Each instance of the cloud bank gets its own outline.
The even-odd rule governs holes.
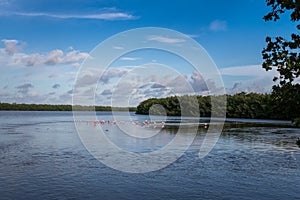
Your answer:
[[[91,58],[89,54],[87,53],[72,49],[68,52],[63,52],[62,50],[58,49],[53,50],[48,53],[44,54],[37,53],[29,54],[23,52],[24,44],[23,44],[17,40],[10,40],[4,39],[0,41],[4,44],[4,48],[0,48],[0,59],[9,65],[30,66],[47,65],[70,64],[74,66],[78,66],[80,62],[87,58]]]
[[[223,77],[230,80],[230,79],[234,80],[231,87],[227,83],[227,93],[230,94],[234,94],[240,92],[245,92],[250,93],[248,92],[263,93],[270,93],[274,84],[273,79],[274,76],[278,76],[278,72],[274,70],[268,71],[264,70],[261,65],[248,65],[246,66],[237,66],[225,68],[220,69],[220,72]]]

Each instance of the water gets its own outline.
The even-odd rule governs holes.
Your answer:
[[[76,132],[71,112],[10,112],[0,111],[0,199],[190,199],[299,199],[300,169],[300,149],[295,144],[296,137],[300,137],[300,129],[285,127],[285,125],[273,126],[261,124],[257,126],[243,126],[237,125],[227,126],[214,149],[209,155],[202,159],[198,159],[198,153],[205,129],[201,128],[197,137],[193,144],[185,154],[175,162],[167,167],[158,171],[141,174],[125,173],[109,168],[91,156],[82,144]],[[168,120],[156,143],[150,143],[146,142],[141,145],[126,143],[124,147],[137,152],[159,148],[175,136],[176,128],[174,124],[179,119],[175,117]],[[104,125],[116,143],[119,137],[113,137],[115,126]],[[110,113],[98,113],[100,118],[111,118]],[[133,116],[133,118],[141,121],[145,120],[146,116]],[[93,126],[93,122],[88,124],[83,123],[82,126]],[[154,131],[153,127],[145,127],[145,129]],[[192,120],[186,123],[196,123]]]

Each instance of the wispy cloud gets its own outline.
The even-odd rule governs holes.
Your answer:
[[[186,41],[185,39],[179,38],[174,38],[162,36],[156,35],[152,35],[147,38],[150,41],[155,41],[165,43],[173,44],[182,43]]]
[[[226,31],[228,29],[227,25],[227,21],[223,20],[215,20],[211,22],[209,26],[209,30],[212,31],[216,32],[221,31]]]
[[[222,75],[235,76],[251,76],[255,77],[268,76],[274,76],[276,73],[276,71],[272,71],[266,72],[266,70],[261,67],[263,66],[259,65],[248,65],[246,66],[241,66],[229,67],[220,69],[220,71]]]
[[[113,46],[113,49],[122,50],[125,48],[121,46]]]
[[[185,35],[191,38],[197,38],[201,36],[198,34],[187,34]]]
[[[120,60],[127,61],[134,61],[139,60],[142,58],[134,57],[121,57]]]
[[[33,17],[47,17],[63,19],[89,19],[108,20],[112,20],[110,21],[119,20],[129,20],[136,19],[139,17],[123,12],[109,12],[94,14],[62,14],[56,13],[36,12],[14,12],[12,13],[5,13],[8,15],[15,15]]]

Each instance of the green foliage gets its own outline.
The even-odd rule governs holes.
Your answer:
[[[262,67],[268,71],[274,68],[279,72],[279,76],[274,77],[273,81],[279,81],[279,85],[274,85],[270,103],[272,104],[272,115],[275,114],[278,118],[287,119],[293,119],[299,117],[298,111],[300,110],[300,85],[294,82],[300,75],[300,36],[299,34],[300,26],[299,22],[300,18],[300,0],[266,0],[267,6],[271,6],[271,11],[262,18],[266,21],[276,21],[280,19],[280,15],[284,13],[290,13],[290,20],[296,24],[296,33],[291,33],[291,39],[286,39],[280,36],[274,38],[268,37],[266,38],[267,46],[263,49],[262,54],[264,62],[263,61]]]
[[[227,117],[236,118],[254,118],[258,119],[269,118],[275,117],[270,115],[271,108],[270,101],[271,99],[269,94],[260,94],[252,93],[248,94],[244,93],[240,93],[232,96],[230,95],[227,96]]]
[[[39,104],[18,104],[12,103],[14,104],[4,103],[0,103],[0,110],[10,110],[29,111],[72,111],[72,109],[78,111],[94,111],[92,110],[101,111],[112,111],[110,110],[119,111],[129,111],[133,112],[137,109],[133,107],[127,108],[119,107],[115,107],[111,108],[110,106],[76,106],[72,107],[71,105],[59,105]]]
[[[273,112],[276,113],[280,113],[282,119],[293,119],[299,117],[300,103],[300,85],[298,84],[293,84],[289,83],[281,86],[275,86],[273,87],[273,91],[271,97],[272,101],[271,102],[273,105]]]
[[[57,105],[39,104],[20,104],[12,103],[14,104],[4,103],[0,103],[0,110],[12,110],[29,111],[70,111],[72,110],[72,106],[70,105]]]
[[[276,68],[279,73],[279,77],[274,77],[274,81],[279,80],[279,85],[284,85],[289,83],[293,83],[296,78],[300,76],[300,54],[299,50],[300,46],[300,35],[299,37],[300,24],[297,24],[298,33],[291,33],[291,39],[289,40],[279,36],[274,38],[268,37],[266,38],[267,46],[263,49],[262,54],[264,61],[262,65],[267,71],[273,69],[271,68]],[[271,6],[272,8],[271,12],[264,16],[264,21],[276,21],[280,19],[280,15],[286,12],[290,12],[290,20],[297,23],[300,18],[300,0],[266,0],[267,6]]]
[[[267,119],[271,118],[276,119],[282,119],[281,112],[274,113],[273,110],[275,104],[273,103],[272,94],[260,94],[252,93],[248,94],[244,93],[240,93],[235,95],[226,95],[226,99],[220,96],[220,98],[214,97],[214,99],[219,99],[223,101],[227,100],[227,105],[226,116],[232,118],[246,118]],[[164,107],[164,108],[168,116],[181,116],[181,108],[185,108],[185,116],[198,116],[200,111],[200,116],[205,117],[211,117],[211,110],[212,106],[211,101],[212,98],[209,96],[187,96],[179,97],[175,96],[171,97],[156,99],[149,99],[140,103],[137,108],[136,113],[139,114],[149,114],[149,109],[154,105],[158,104]],[[221,111],[221,106],[225,106],[224,102],[222,103],[219,102],[214,104],[216,112]],[[198,102],[195,103],[192,99],[194,99],[196,98]],[[287,114],[284,118],[288,119]]]

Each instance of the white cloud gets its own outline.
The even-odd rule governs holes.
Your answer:
[[[54,65],[58,63],[61,63],[62,62],[62,58],[63,54],[64,54],[62,50],[56,49],[58,50],[54,50],[49,53],[48,54],[45,58],[43,62],[45,64],[50,65]]]
[[[185,35],[191,38],[197,38],[201,36],[198,34],[187,34]]]
[[[261,65],[248,65],[246,66],[237,66],[225,68],[220,69],[220,73],[223,75],[234,76],[253,76],[257,77],[266,76],[273,76],[277,74],[277,72],[273,70],[271,71],[267,71],[264,69],[263,69]]]
[[[274,70],[268,71],[264,70],[261,65],[250,65],[248,66],[240,66],[224,68],[220,69],[220,72],[222,76],[226,76],[230,78],[231,77],[239,80],[232,83],[232,86],[228,86],[227,93],[232,94],[240,92],[247,92],[266,93],[271,91],[272,85],[274,85],[273,78],[274,76],[278,76],[278,72]]]
[[[190,83],[192,87],[195,92],[200,92],[207,91],[208,89],[208,87],[205,80],[201,74],[197,71],[196,70],[192,72],[191,79]]]
[[[87,74],[83,76],[80,76],[76,83],[76,86],[79,87],[83,87],[93,85],[96,83],[97,83],[98,79],[99,79],[99,75],[97,74],[91,75]]]
[[[33,17],[47,17],[63,19],[88,19],[107,20],[113,21],[116,20],[129,20],[136,19],[139,17],[130,14],[128,13],[115,11],[113,12],[106,12],[95,14],[59,14],[55,13],[37,12],[22,12],[8,13],[11,15],[15,15]]]
[[[175,38],[167,37],[156,35],[152,35],[147,38],[150,41],[155,41],[165,43],[173,44],[182,43],[186,41],[185,39],[179,38]]]
[[[75,67],[79,67],[80,65],[80,63],[73,63],[72,66]]]
[[[19,62],[19,64],[24,64],[26,66],[34,66],[38,64],[40,64],[42,58],[40,57],[43,57],[39,54],[33,54],[29,55],[23,54],[19,54],[15,56],[15,62]],[[21,60],[20,58],[21,56]]]
[[[111,80],[109,79],[116,78],[117,78],[122,76],[128,72],[126,70],[118,69],[108,69],[110,70],[106,70],[102,75],[100,79],[100,82],[105,83],[105,84],[109,82]]]
[[[67,53],[68,54],[64,57],[63,62],[65,63],[69,63],[80,62],[80,61],[85,59],[91,56],[87,53],[82,53],[76,50],[72,50],[71,52]]]
[[[272,83],[270,80],[266,78],[261,78],[263,79],[249,80],[239,82],[235,82],[232,87],[233,88],[227,88],[226,91],[227,94],[234,94],[242,92],[251,93],[268,93],[272,91]]]
[[[142,58],[132,57],[121,57],[120,60],[127,61],[132,61],[139,60]]]
[[[91,56],[87,53],[82,53],[76,50],[73,50],[69,52],[64,56],[64,52],[62,50],[56,49],[58,50],[54,50],[49,53],[48,54],[42,61],[42,63],[49,65],[64,64],[71,64],[74,66],[78,66],[81,64],[77,63]]]
[[[110,68],[104,71],[98,70],[93,70],[87,71],[84,73],[78,74],[78,76],[76,82],[76,88],[83,88],[88,87],[95,86],[98,84],[102,84],[101,88],[102,87],[104,86],[102,85],[114,87],[111,85],[109,85],[114,83],[115,82],[110,80],[121,78],[119,77],[121,77],[128,72],[129,68],[125,68],[121,67],[123,68]]]
[[[13,40],[3,39],[4,40],[0,40],[4,43],[5,47],[4,49],[5,51],[6,52],[10,55],[12,55],[21,50],[21,46],[18,45],[19,42],[17,40]]]
[[[124,47],[120,46],[113,46],[114,49],[121,50],[126,49]]]
[[[216,32],[221,31],[226,31],[228,29],[227,24],[227,22],[223,20],[215,20],[211,22],[209,26],[209,30],[212,31]]]
[[[87,53],[72,49],[68,52],[64,53],[63,51],[59,49],[53,50],[46,54],[42,54],[38,53],[28,54],[22,51],[22,45],[20,45],[19,41],[15,40],[7,40],[3,39],[5,40],[1,40],[4,44],[4,48],[0,48],[0,60],[8,65],[33,66],[40,65],[49,65],[66,64],[70,64],[73,66],[79,66],[81,61],[87,58],[90,58],[90,55]]]

